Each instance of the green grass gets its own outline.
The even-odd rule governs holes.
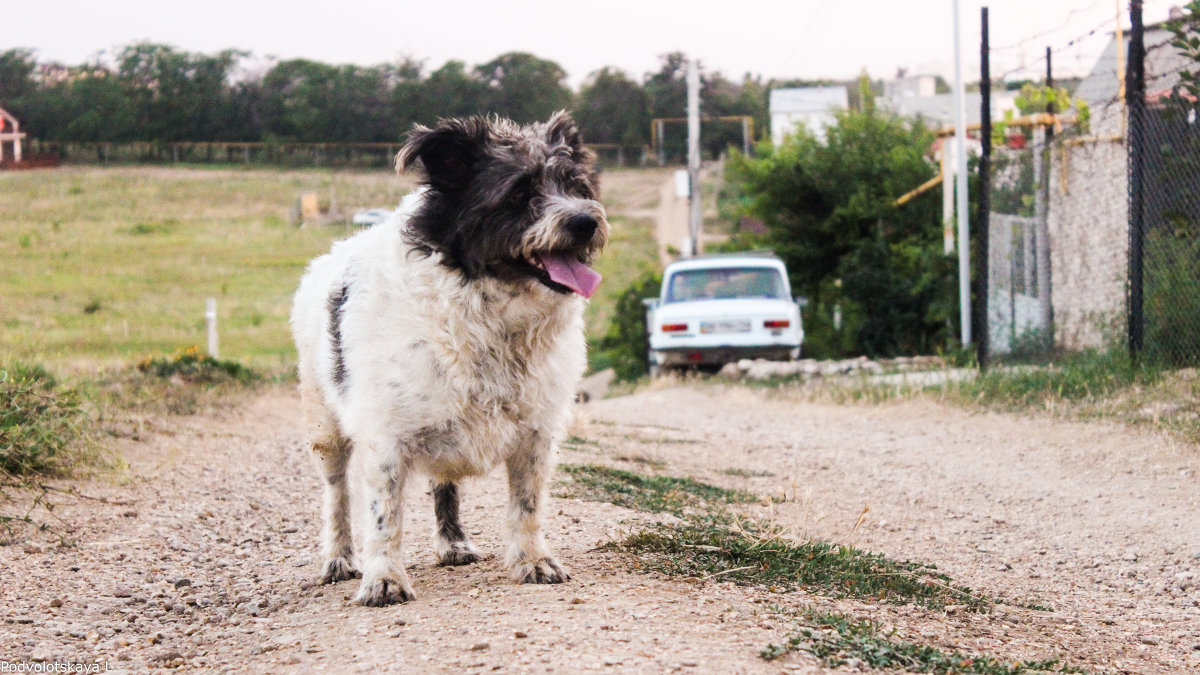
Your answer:
[[[289,221],[299,193],[311,190],[346,221],[357,208],[395,205],[412,187],[413,179],[386,171],[279,170],[255,168],[73,168],[0,174],[0,352],[0,359],[42,363],[55,372],[117,367],[204,341],[206,297],[218,298],[222,356],[268,373],[289,372],[295,360],[287,321],[292,295],[307,263],[353,230],[343,225],[297,228]],[[605,278],[585,317],[589,335],[596,340],[605,333],[615,297],[646,269],[657,268],[652,215],[658,199],[658,185],[670,176],[669,170],[607,170],[601,180],[613,230],[609,245],[596,264]]]
[[[596,501],[610,502],[627,508],[649,512],[665,512],[681,517],[689,513],[705,512],[714,504],[721,505],[756,502],[759,498],[745,491],[727,489],[686,478],[666,476],[649,476],[619,469],[593,465],[560,465],[560,469],[572,477],[574,483],[568,488],[571,496]]]
[[[1040,366],[1021,366],[992,368],[972,379],[947,386],[947,392],[965,402],[981,404],[991,408],[1014,410],[1051,407],[1058,402],[1078,402],[1102,400],[1132,386],[1151,383],[1159,377],[1162,371],[1151,366],[1134,364],[1124,352],[1116,350],[1102,352],[1091,350],[1081,353],[1068,355],[1056,363]]]
[[[759,655],[765,660],[774,660],[792,652],[801,651],[813,654],[825,667],[836,668],[857,661],[872,668],[906,672],[947,674],[970,673],[985,675],[1019,675],[1025,673],[1082,673],[1086,671],[1053,660],[1041,661],[1007,662],[987,656],[954,651],[948,653],[934,647],[910,642],[893,640],[891,635],[885,635],[873,621],[855,619],[841,614],[808,610],[799,619],[804,624],[781,644],[769,644]],[[783,608],[777,608],[777,613],[788,613]]]
[[[644,568],[672,576],[699,578],[716,577],[742,585],[762,586],[774,591],[788,592],[802,589],[837,598],[849,597],[878,602],[898,604],[913,603],[937,609],[952,605],[964,606],[974,611],[988,611],[991,601],[952,581],[931,566],[907,561],[894,561],[882,555],[821,541],[794,542],[765,524],[745,522],[733,523],[723,518],[699,518],[676,524],[660,524],[631,535],[611,548],[639,557]]]
[[[175,170],[151,168],[69,168],[60,170],[0,173],[0,294],[0,358],[41,362],[54,369],[130,364],[152,354],[168,354],[181,347],[204,342],[205,298],[218,298],[222,355],[259,368],[284,371],[294,362],[287,320],[291,297],[307,262],[350,231],[344,226],[297,228],[288,223],[289,213],[300,192],[312,191],[347,214],[360,207],[394,205],[411,184],[387,173],[251,170]]]
[[[639,511],[672,514],[683,519],[682,523],[653,525],[606,547],[637,558],[640,568],[672,576],[698,578],[715,577],[743,585],[761,585],[777,591],[811,590],[835,597],[852,597],[892,603],[914,602],[933,608],[958,605],[985,612],[992,602],[953,582],[930,566],[906,561],[900,562],[850,547],[815,541],[797,543],[765,523],[737,519],[724,512],[727,506],[760,501],[754,494],[700,482],[688,477],[652,476],[595,465],[564,465],[559,467],[574,480],[568,491],[569,496],[612,503]]]
[[[91,426],[77,390],[62,385],[43,368],[24,364],[0,365],[0,486],[18,484],[33,475],[64,476],[86,450],[84,440]]]

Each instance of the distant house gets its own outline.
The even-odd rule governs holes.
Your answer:
[[[926,75],[920,76],[899,77],[884,83],[884,94],[880,103],[881,107],[903,117],[922,120],[928,127],[939,128],[953,125],[955,121],[955,97],[953,93],[936,94],[936,78]],[[1002,120],[1008,111],[1016,111],[1016,92],[992,90],[991,99],[992,120]],[[966,121],[968,125],[980,123],[981,117],[981,95],[977,92],[968,92],[964,95],[966,108]]]
[[[771,91],[769,105],[772,141],[776,147],[780,146],[786,137],[800,128],[805,128],[819,138],[823,137],[826,128],[835,125],[836,121],[835,111],[848,109],[848,91],[846,86],[823,86],[815,87],[776,89]]]

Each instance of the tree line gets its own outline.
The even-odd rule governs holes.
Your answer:
[[[576,92],[567,86],[567,73],[559,64],[528,53],[510,52],[473,67],[454,59],[429,72],[421,61],[409,59],[377,66],[333,65],[305,59],[280,60],[259,72],[250,72],[251,54],[234,49],[211,54],[185,52],[168,45],[144,42],[121,47],[110,61],[71,66],[38,62],[34,50],[19,48],[0,53],[0,104],[18,117],[31,137],[48,142],[397,142],[415,123],[432,124],[442,117],[495,113],[524,123],[544,118],[564,107],[573,111],[588,141],[638,150],[650,143],[652,118],[682,118],[686,109],[686,56],[679,52],[662,55],[659,70],[644,75],[640,81],[619,69],[606,67],[593,72]],[[709,116],[752,116],[759,138],[768,130],[768,93],[772,87],[825,83],[766,81],[750,74],[735,82],[716,72],[702,73],[702,115]],[[708,124],[702,140],[707,153],[716,155],[729,144],[740,146],[742,130],[738,125]],[[685,153],[682,126],[668,129],[666,148],[670,159]]]

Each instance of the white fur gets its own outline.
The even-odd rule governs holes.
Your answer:
[[[320,460],[326,478],[325,581],[337,581],[354,571],[354,557],[362,561],[363,580],[357,601],[374,605],[413,598],[400,551],[404,484],[413,469],[438,482],[452,482],[484,473],[501,461],[507,462],[510,486],[509,549],[506,558],[512,576],[519,581],[563,581],[568,577],[542,543],[538,511],[552,464],[553,444],[563,435],[575,390],[585,366],[581,297],[555,292],[533,279],[507,282],[484,276],[464,284],[460,275],[439,264],[440,254],[424,255],[412,250],[403,237],[404,224],[423,198],[419,192],[405,199],[395,217],[335,245],[330,253],[313,261],[296,292],[291,322],[299,354],[300,389],[309,442]],[[346,457],[350,451],[361,454],[366,470],[364,504],[372,504],[372,528],[366,528],[363,556],[353,556],[347,523]],[[350,290],[341,311],[340,339],[346,377],[341,387],[334,380],[335,352],[330,325],[330,300],[348,283]],[[439,557],[454,547],[473,548],[469,542],[436,541]]]

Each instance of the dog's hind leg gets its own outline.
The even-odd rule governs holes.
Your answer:
[[[402,550],[403,522],[403,490],[409,468],[400,462],[396,456],[371,451],[364,477],[365,497],[369,505],[371,521],[364,538],[363,577],[354,602],[368,606],[382,606],[414,600],[415,596],[404,566]]]
[[[545,484],[551,468],[550,436],[533,431],[519,450],[506,460],[510,497],[508,514],[509,542],[505,561],[512,579],[520,583],[561,583],[570,579],[570,575],[550,553],[544,542],[540,516],[542,504],[545,498]]]
[[[437,521],[437,531],[434,538],[434,547],[440,565],[463,565],[473,563],[480,559],[481,553],[467,537],[459,521],[459,510],[460,498],[458,484],[451,481],[435,483],[432,490],[435,504],[435,513]]]
[[[353,548],[349,518],[350,505],[347,484],[347,467],[352,448],[350,441],[339,435],[323,443],[313,443],[313,450],[317,453],[324,480],[324,492],[322,544],[324,563],[319,579],[320,584],[334,583],[358,577],[359,573],[353,563]]]
[[[301,398],[309,436],[309,443],[319,467],[323,485],[323,509],[322,552],[324,563],[318,579],[319,584],[335,583],[360,576],[353,563],[354,556],[349,517],[350,506],[347,482],[347,466],[353,449],[349,439],[341,434],[336,423],[322,402],[320,394],[302,385]]]

